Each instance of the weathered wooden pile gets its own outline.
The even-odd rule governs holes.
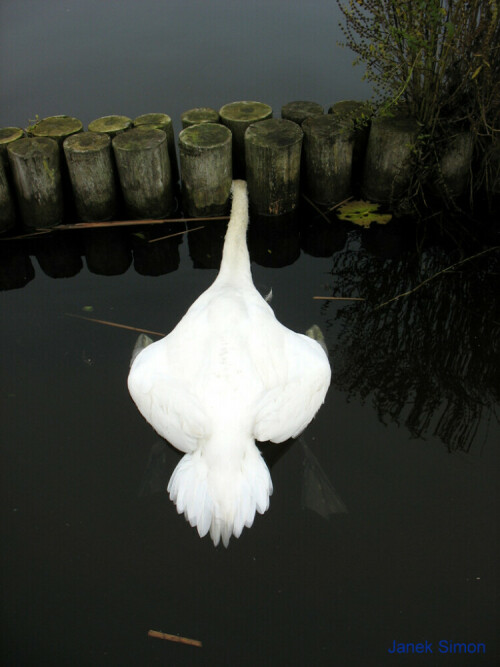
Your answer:
[[[349,197],[354,189],[373,202],[388,202],[406,187],[410,176],[412,151],[419,132],[418,124],[411,118],[371,118],[370,106],[364,102],[346,101],[333,104],[325,115],[322,106],[313,102],[292,102],[281,107],[281,118],[273,118],[271,106],[258,102],[241,101],[225,105],[218,111],[204,107],[187,111],[181,117],[183,129],[178,138],[183,209],[186,217],[215,216],[227,213],[232,178],[247,178],[252,212],[262,216],[279,216],[293,212],[297,207],[301,191],[317,204],[332,205]],[[45,228],[55,226],[71,218],[83,221],[111,221],[124,206],[127,217],[134,219],[162,219],[172,215],[179,176],[172,120],[167,114],[145,114],[133,120],[123,116],[109,116],[92,121],[85,132],[79,119],[66,116],[47,117],[24,131],[19,128],[0,129],[0,232],[13,228],[19,215],[26,228]],[[441,161],[441,176],[449,188],[458,195],[466,186],[472,155],[472,141],[468,132],[457,137]]]

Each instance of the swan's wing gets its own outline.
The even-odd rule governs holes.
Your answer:
[[[284,366],[287,370],[286,376],[280,378],[276,385],[270,388],[260,399],[257,406],[254,433],[255,438],[260,441],[268,440],[278,443],[299,435],[313,418],[323,402],[330,383],[331,371],[327,356],[319,344],[306,336],[285,329],[285,333],[282,351],[284,358]]]
[[[145,348],[136,358],[129,373],[128,386],[130,394],[144,418],[152,425],[157,432],[179,450],[185,452],[190,452],[196,449],[199,440],[207,437],[209,421],[198,399],[190,390],[181,375],[175,369],[175,364],[168,364],[168,354],[164,348],[164,339]]]

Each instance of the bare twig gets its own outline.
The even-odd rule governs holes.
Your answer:
[[[41,236],[49,233],[53,230],[49,228],[45,229],[41,229],[34,232],[28,232],[25,234],[15,236],[5,237],[0,237],[0,241],[20,240],[30,238]]]
[[[302,196],[310,206],[316,210],[327,222],[331,224],[330,220],[324,212],[311,200],[303,193],[302,192]]]
[[[190,229],[186,229],[179,232],[174,233],[164,236],[148,240],[149,243],[153,243],[159,241],[171,238],[180,235],[194,231],[199,230],[204,228],[206,226],[200,226]]]
[[[318,300],[332,300],[353,301],[365,301],[365,299],[360,297],[345,297],[323,296],[313,296],[313,299]]]
[[[149,225],[171,223],[188,223],[202,221],[207,221],[228,220],[230,216],[215,216],[213,217],[181,218],[147,219],[135,220],[122,220],[102,222],[79,222],[75,223],[58,225],[47,230],[39,230],[42,231],[76,230],[80,229],[109,228],[123,226]]]
[[[154,630],[149,630],[147,636],[161,639],[175,642],[189,645],[193,646],[202,647],[202,642],[198,640],[193,639],[161,632]]]
[[[380,304],[373,309],[377,310],[388,304],[401,298],[402,297],[410,295],[440,275],[450,272],[459,266],[465,263],[492,251],[500,249],[500,246],[494,246],[462,260],[434,274],[410,290],[400,294]]]
[[[324,212],[309,198],[302,192],[302,196],[308,204],[318,212],[327,222],[331,223],[331,221],[328,217],[325,212]],[[344,200],[330,207],[326,212],[329,213],[340,207],[354,198],[351,196]]]
[[[65,313],[66,316],[85,320],[97,323],[124,329],[131,330],[136,332],[149,334],[162,337],[166,335],[164,333],[152,331],[144,329],[121,324],[88,317],[82,315],[69,313]]]
[[[331,212],[342,206],[352,200],[354,199],[352,198],[354,197],[350,196],[345,199],[335,204],[327,210],[329,211],[327,212]]]

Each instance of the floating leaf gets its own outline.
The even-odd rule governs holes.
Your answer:
[[[89,305],[82,307],[82,311],[87,312],[92,312],[94,309],[94,307],[90,305]]]
[[[339,208],[336,213],[339,219],[348,221],[361,226],[368,228],[372,222],[379,224],[386,224],[392,219],[392,214],[379,213],[379,204],[367,201],[359,200],[355,201],[350,201]]]

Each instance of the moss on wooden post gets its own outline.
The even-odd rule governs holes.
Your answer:
[[[7,153],[7,146],[14,141],[24,136],[23,130],[15,127],[0,128],[0,233],[8,230],[15,225],[16,216],[12,177],[10,166]]]
[[[186,128],[179,134],[179,143],[182,183],[183,208],[190,217],[223,215],[227,210],[228,201],[232,180],[232,136],[230,130],[223,125],[214,123],[203,123]]]
[[[133,122],[134,127],[157,129],[163,130],[166,134],[167,140],[167,145],[170,161],[172,178],[173,182],[177,183],[179,179],[179,171],[177,161],[174,132],[171,116],[163,113],[149,113],[136,117]]]
[[[126,116],[116,115],[110,115],[108,116],[101,117],[92,121],[88,125],[88,130],[94,132],[107,134],[112,138],[129,129],[132,125],[132,120]]]
[[[319,104],[315,102],[305,101],[295,101],[283,105],[281,111],[281,117],[301,125],[306,118],[313,116],[324,115],[324,108]]]
[[[24,132],[21,128],[13,127],[0,128],[0,154],[3,158],[7,160],[7,148],[9,144],[16,140],[24,137]]]
[[[231,130],[233,137],[233,176],[236,178],[245,178],[245,143],[244,138],[246,129],[252,124],[256,122],[268,119],[272,117],[272,109],[269,105],[259,102],[243,101],[226,104],[219,111],[221,122]]]
[[[219,113],[215,109],[204,107],[196,108],[186,111],[181,114],[181,119],[183,130],[190,126],[202,123],[219,123],[220,121]]]
[[[83,130],[83,124],[79,119],[65,115],[58,115],[45,118],[39,121],[28,129],[29,135],[35,137],[47,137],[56,140],[60,148],[65,138]]]
[[[84,132],[69,137],[64,141],[63,146],[74,198],[77,215],[82,221],[103,221],[113,219],[116,209],[116,191],[114,169],[111,148],[111,140],[108,135],[90,132]]]
[[[297,124],[291,121],[282,119],[269,119],[251,125],[245,132],[245,144],[249,197],[252,210],[259,215],[282,215],[290,213],[297,208],[300,191],[300,167],[303,132]]]
[[[354,139],[352,128],[334,115],[328,115],[310,117],[303,122],[302,127],[304,134],[304,155],[305,191],[312,200],[318,203],[328,205],[340,202],[351,194],[351,179]]]
[[[61,223],[63,219],[63,193],[61,183],[60,160],[60,150],[56,140],[44,137],[20,139],[8,145],[8,154],[13,174],[15,187],[23,221],[25,226],[33,228],[44,227],[50,227]]]
[[[162,218],[169,215],[173,207],[173,188],[166,135],[162,130],[154,129],[132,129],[125,133],[118,134],[112,141],[113,149],[116,161],[122,190],[126,206],[131,216],[135,218]]]
[[[365,198],[376,202],[387,203],[402,196],[409,184],[411,175],[412,163],[411,157],[418,137],[419,127],[415,119],[404,116],[379,117],[372,120],[364,165],[362,187],[362,193]]]

